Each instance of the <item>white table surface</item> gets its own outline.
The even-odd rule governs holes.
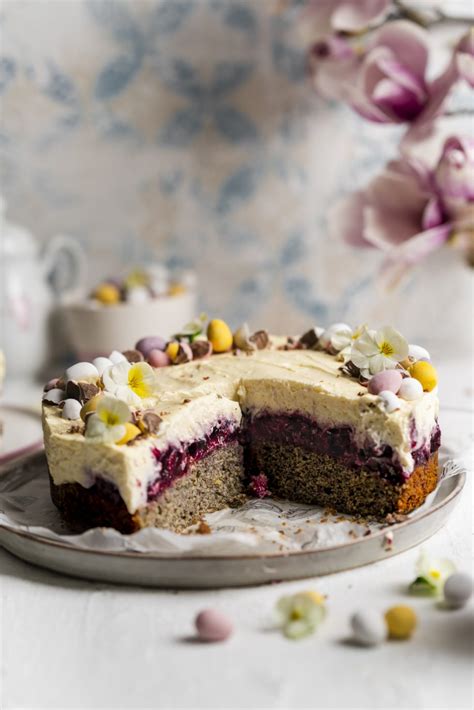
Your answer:
[[[164,591],[83,582],[36,568],[0,549],[0,708],[114,708],[392,708],[450,708],[454,710],[473,707],[472,672],[474,629],[473,603],[463,610],[442,611],[433,600],[407,596],[407,584],[412,581],[418,550],[413,550],[367,567],[312,580],[250,588],[210,592]],[[407,642],[389,642],[375,649],[362,649],[349,644],[348,619],[357,607],[384,609],[396,603],[410,603],[417,611],[420,625],[414,638]],[[472,382],[468,362],[449,362],[440,367],[442,410],[443,442],[465,454],[472,439]],[[328,617],[313,637],[294,643],[267,627],[274,604],[281,595],[311,588],[328,595]],[[468,482],[460,503],[446,526],[424,545],[431,554],[450,557],[461,570],[472,571],[472,481]],[[225,644],[202,645],[193,641],[193,618],[198,611],[207,606],[217,607],[232,617],[237,631]],[[30,402],[34,391],[21,383],[9,383],[3,401]]]

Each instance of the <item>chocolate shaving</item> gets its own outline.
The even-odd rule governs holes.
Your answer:
[[[306,332],[299,338],[299,342],[304,348],[311,349],[315,349],[319,341],[319,338],[316,332],[315,328],[312,328]]]
[[[82,396],[81,389],[78,383],[73,380],[69,380],[66,386],[66,398],[76,400],[80,402],[82,401]]]
[[[193,359],[199,359],[210,356],[212,353],[212,343],[207,340],[196,340],[191,343],[191,348]]]
[[[122,353],[129,363],[134,363],[144,361],[144,357],[142,353],[137,350],[133,349],[131,350],[127,350],[122,352]]]
[[[146,410],[138,421],[138,425],[140,429],[143,433],[150,434],[156,433],[159,429],[162,419],[155,412]]]
[[[249,338],[250,343],[254,343],[259,350],[264,349],[268,346],[269,342],[269,336],[267,330],[260,330],[253,333]]]
[[[100,388],[96,385],[92,383],[84,382],[78,382],[81,392],[82,402],[83,400],[84,404],[101,392]]]
[[[72,425],[68,431],[69,434],[83,433],[84,431],[84,426],[82,425],[74,424],[76,425]]]

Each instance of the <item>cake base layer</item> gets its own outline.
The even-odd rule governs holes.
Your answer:
[[[348,514],[378,518],[382,518],[390,513],[408,513],[423,503],[427,495],[435,489],[438,479],[438,453],[433,453],[427,462],[416,467],[410,478],[403,482],[396,482],[382,477],[379,473],[361,468],[349,468],[336,459],[324,454],[316,453],[297,446],[264,442],[253,443],[248,454],[248,466],[253,474],[263,473],[267,476],[269,490],[272,495],[298,502],[326,507]]]
[[[163,493],[133,514],[129,513],[115,486],[99,477],[91,488],[86,488],[76,483],[67,483],[56,486],[50,477],[52,499],[69,525],[76,531],[82,531],[92,527],[112,527],[123,533],[128,534],[149,526],[171,529],[178,532],[202,519],[203,515],[227,507],[235,507],[244,503],[244,473],[242,457],[242,448],[239,443],[233,442],[214,451],[204,458],[191,465],[185,475],[175,480]]]

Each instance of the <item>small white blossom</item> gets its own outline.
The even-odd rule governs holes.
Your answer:
[[[310,591],[306,591],[289,596],[285,596],[279,599],[276,607],[277,621],[286,637],[292,639],[299,639],[314,633],[320,622],[324,619],[326,612],[324,602],[324,598],[316,592]]]
[[[356,367],[360,369],[361,373],[365,378],[387,369],[392,369],[396,367],[398,363],[406,358],[408,354],[408,344],[405,338],[396,330],[388,326],[376,331],[364,330],[360,336],[352,344],[350,355],[350,359]]]
[[[116,364],[106,369],[103,373],[102,380],[106,391],[133,406],[140,406],[142,399],[152,396],[156,386],[156,375],[154,369],[147,363],[143,362],[129,363],[127,360]]]
[[[118,442],[125,435],[126,429],[125,424],[130,420],[131,414],[129,407],[125,402],[110,395],[104,395],[98,404],[95,413],[88,416],[86,424],[85,437],[88,439],[110,443]]]
[[[416,566],[416,578],[410,586],[410,592],[433,595],[440,594],[448,577],[456,570],[455,566],[452,561],[446,558],[431,558],[423,549],[420,553]]]

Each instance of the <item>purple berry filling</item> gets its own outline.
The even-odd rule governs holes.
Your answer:
[[[152,453],[159,465],[159,473],[157,478],[148,485],[147,496],[148,501],[156,499],[165,489],[172,485],[175,480],[186,474],[189,467],[194,463],[209,455],[215,450],[234,441],[238,438],[240,429],[235,421],[225,420],[217,423],[207,435],[201,439],[184,444],[180,447],[170,446],[163,450],[153,448]]]
[[[245,423],[246,440],[251,449],[253,443],[264,442],[276,442],[287,445],[300,447],[317,454],[327,455],[340,461],[349,468],[371,470],[376,471],[385,478],[399,480],[407,477],[390,446],[377,447],[368,445],[362,448],[358,446],[352,428],[343,426],[337,427],[321,427],[313,420],[301,413],[279,414],[270,412],[260,413],[256,416],[247,415]],[[412,452],[416,466],[425,463],[440,446],[440,427],[436,425],[429,442]],[[416,433],[412,428],[412,445],[416,446]]]

